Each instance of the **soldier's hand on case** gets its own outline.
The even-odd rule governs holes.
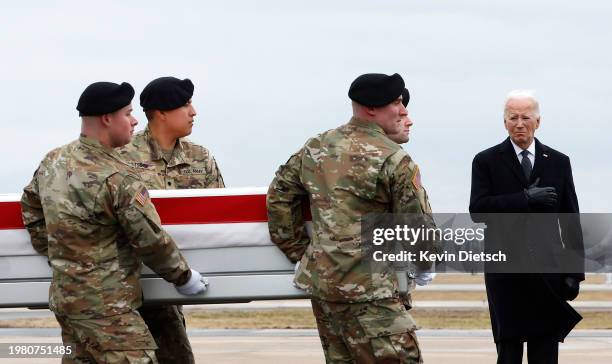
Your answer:
[[[202,277],[200,273],[192,269],[191,270],[191,276],[188,282],[183,285],[179,286],[175,286],[176,290],[181,294],[190,296],[193,295],[197,295],[203,293],[207,288],[208,284],[208,280],[204,277]]]
[[[435,278],[436,274],[435,272],[427,271],[421,271],[417,270],[416,274],[414,279],[417,285],[422,286],[428,285],[431,281]]]
[[[570,277],[565,277],[563,284],[563,294],[565,299],[571,301],[575,299],[578,296],[579,292],[579,282],[576,278]]]
[[[557,201],[557,195],[555,187],[538,187],[538,186],[540,180],[539,176],[534,183],[524,190],[530,205],[545,205],[550,206],[554,205]]]

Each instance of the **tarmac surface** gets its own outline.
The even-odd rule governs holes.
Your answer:
[[[233,364],[272,364],[279,363],[302,364],[324,363],[324,358],[316,330],[255,330],[233,329],[218,330],[202,329],[190,329],[188,333],[198,363]],[[495,363],[496,353],[490,330],[428,330],[424,329],[417,332],[425,364],[486,364]],[[612,330],[574,330],[564,343],[560,344],[560,364],[612,364]],[[7,347],[7,343],[29,344],[52,343],[61,343],[60,332],[58,328],[0,328],[0,354]],[[309,300],[281,300],[279,301],[256,301],[248,303],[196,305],[184,306],[184,310],[233,310],[296,308],[310,308]],[[460,309],[483,310],[487,308],[487,300],[477,300],[465,301],[460,300],[426,301],[416,301],[416,308]],[[0,320],[54,317],[50,310],[30,310],[22,308],[0,309]],[[484,285],[480,284],[437,284],[418,288],[433,291],[484,291]],[[59,358],[29,358],[17,359],[0,355],[0,364],[38,363],[42,364],[61,363]],[[581,309],[612,310],[612,301],[573,301],[572,306]],[[598,291],[611,291],[612,286],[599,284],[593,285],[584,284],[580,289]]]
[[[325,363],[316,330],[189,330],[190,338],[198,363],[241,364],[247,363],[251,364],[278,363],[304,364]],[[495,350],[489,330],[419,330],[418,335],[425,362],[429,364],[456,363],[485,364],[495,363]],[[575,363],[586,364],[612,364],[612,330],[575,330],[560,347],[560,363],[565,364]],[[5,343],[60,343],[59,329],[0,329],[0,347]],[[17,363],[38,363],[42,364],[59,363],[60,358],[26,358],[22,359],[8,358],[0,358],[0,364]]]

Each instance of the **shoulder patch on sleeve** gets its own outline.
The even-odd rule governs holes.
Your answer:
[[[418,165],[415,164],[415,166],[411,180],[415,188],[418,190],[422,188],[421,178],[420,171]]]
[[[144,206],[149,198],[149,195],[147,189],[144,187],[142,187],[135,197],[135,201],[141,205],[142,206]]]

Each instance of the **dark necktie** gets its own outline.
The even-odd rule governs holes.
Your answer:
[[[529,151],[527,150],[523,150],[520,154],[522,155],[521,166],[525,175],[526,178],[529,182],[531,174],[532,170],[532,164],[528,156],[529,155]]]

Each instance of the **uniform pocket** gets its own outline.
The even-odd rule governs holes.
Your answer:
[[[398,312],[386,313],[381,317],[373,317],[367,316],[358,318],[359,323],[364,332],[364,335],[369,339],[373,355],[377,362],[412,363],[422,363],[421,353],[414,332],[416,325],[414,321],[408,313],[404,311]]]
[[[128,313],[105,317],[101,319],[94,319],[72,320],[69,323],[76,333],[79,340],[87,345],[88,349],[101,352],[110,351],[124,351],[149,349],[156,350],[157,346],[145,323],[137,312],[128,312]]]
[[[406,311],[400,312],[388,313],[381,317],[359,317],[358,320],[367,337],[372,338],[380,337],[404,333],[410,331],[414,331],[417,327],[415,322]]]

